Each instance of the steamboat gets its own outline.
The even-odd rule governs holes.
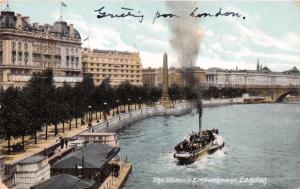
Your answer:
[[[197,160],[201,158],[203,156],[213,153],[218,150],[223,148],[225,144],[223,138],[220,134],[218,129],[204,130],[202,132],[202,102],[201,104],[198,108],[199,118],[199,132],[194,132],[190,134],[188,139],[186,139],[175,146],[174,150],[175,148],[174,158],[177,158],[180,164],[185,164],[192,163]]]

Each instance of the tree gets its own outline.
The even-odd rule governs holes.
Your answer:
[[[64,134],[65,126],[65,122],[70,121],[70,123],[69,127],[71,127],[71,123],[73,115],[73,108],[72,110],[73,104],[73,93],[74,89],[69,85],[70,84],[64,83],[62,88],[61,89],[60,94],[60,98],[59,98],[61,106],[62,112],[61,122],[63,123],[63,132]]]
[[[77,126],[77,119],[80,118],[83,123],[83,118],[86,112],[87,113],[89,111],[88,108],[89,104],[90,106],[92,102],[91,95],[92,97],[92,93],[95,87],[92,76],[89,74],[85,74],[87,75],[84,75],[82,82],[76,84],[74,88],[74,94],[73,105],[74,115],[76,122],[76,128]]]
[[[23,105],[24,99],[20,90],[16,88],[10,87],[6,90],[6,91],[2,93],[1,98],[1,107],[0,114],[1,120],[0,124],[2,136],[5,136],[8,141],[8,153],[12,152],[11,151],[11,147],[10,143],[11,137],[15,137],[22,136],[22,140],[23,146],[24,148],[24,136],[28,134],[27,131],[27,111],[24,107]]]
[[[177,101],[175,100],[182,98],[180,97],[184,96],[184,89],[178,85],[173,84],[173,85],[170,86],[168,91],[169,93],[170,99],[173,101]]]
[[[54,99],[52,103],[52,109],[53,111],[48,114],[52,115],[50,116],[51,120],[50,121],[55,127],[55,137],[58,133],[58,130],[57,125],[60,123],[64,123],[69,117],[69,110],[70,110],[69,106],[68,101],[65,101],[65,94],[62,87],[60,87],[55,90]],[[63,127],[63,131],[64,133],[64,129]]]
[[[104,95],[101,85],[99,85],[95,87],[91,95],[92,105],[93,103],[93,110],[96,111],[96,118],[98,121],[97,112],[98,111],[100,112],[100,116],[101,116],[101,112],[103,108],[104,99]]]
[[[120,104],[123,105],[124,105],[124,111],[125,109],[125,105],[128,104],[129,106],[129,99],[132,99],[132,95],[133,91],[132,86],[128,81],[124,81],[126,82],[123,82],[117,87],[116,92],[117,97],[120,101]]]
[[[160,87],[153,86],[155,87],[151,87],[150,89],[149,96],[147,97],[151,98],[149,100],[153,103],[154,103],[160,100],[161,98],[162,92],[162,88]]]
[[[299,71],[295,65],[290,71],[292,73],[299,73]]]
[[[140,105],[147,102],[147,88],[143,86],[139,86],[138,88],[137,86],[136,93],[136,94],[138,98],[138,102]]]
[[[42,72],[40,77],[42,77],[42,97],[44,98],[44,102],[42,106],[43,120],[44,124],[43,124],[46,128],[46,141],[48,137],[48,125],[54,124],[55,125],[55,129],[57,132],[57,121],[58,123],[57,113],[59,110],[59,106],[56,101],[55,97],[56,93],[56,90],[53,79],[53,72],[51,69],[47,69],[43,72]],[[55,137],[57,133],[55,131]]]
[[[109,79],[105,79],[100,86],[100,87],[103,92],[103,101],[107,103],[107,107],[104,108],[109,108],[105,110],[107,114],[107,112],[108,112],[110,108],[114,108],[116,104],[116,98],[115,93],[113,89],[110,84],[110,80]]]
[[[37,132],[41,130],[42,126],[45,125],[46,127],[46,140],[48,133],[48,126],[52,121],[52,114],[51,114],[54,109],[53,103],[54,99],[55,88],[53,84],[53,73],[51,69],[48,69],[43,72],[34,74],[29,81],[28,85],[24,89],[24,93],[26,97],[26,108],[28,111],[30,116],[29,121],[31,133],[34,134],[35,139],[35,143],[37,143]]]

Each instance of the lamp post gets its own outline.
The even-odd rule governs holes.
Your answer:
[[[172,99],[173,109],[175,106],[175,95],[172,95]]]
[[[107,108],[106,107],[107,103],[105,102],[103,103],[104,107],[104,120],[107,120],[106,111],[107,113]]]
[[[139,109],[141,109],[141,97],[139,97]]]
[[[108,128],[109,126],[109,125],[106,113],[107,113],[107,103],[106,102],[102,103],[104,104],[104,119],[106,122]]]
[[[130,112],[131,111],[130,107],[130,103],[131,99],[129,97],[128,99],[128,111]]]
[[[92,106],[90,104],[88,107],[89,112],[88,113],[89,117],[88,115],[88,122],[89,120],[88,124],[88,128],[91,133],[92,126],[92,122],[91,124],[92,119],[91,110]]]
[[[119,116],[119,100],[116,100],[117,106],[117,113]]]
[[[152,103],[153,107],[155,104],[154,100],[154,96],[152,96]]]

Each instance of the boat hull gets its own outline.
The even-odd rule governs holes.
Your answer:
[[[223,144],[219,145],[215,145],[208,147],[207,147],[203,149],[198,152],[192,153],[187,152],[185,153],[174,153],[174,158],[177,158],[180,164],[187,164],[192,163],[200,159],[205,156],[213,153],[218,150],[222,149],[224,147],[225,143],[223,141]]]

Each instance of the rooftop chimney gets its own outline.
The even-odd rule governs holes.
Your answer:
[[[33,23],[33,26],[35,29],[39,29],[39,23]]]
[[[28,16],[24,17],[22,17],[24,21],[28,23],[29,25],[30,21],[30,17]]]
[[[17,14],[17,18],[15,27],[17,28],[15,29],[21,29],[22,27],[22,18],[20,14]]]
[[[70,26],[69,37],[74,37],[75,36],[74,33],[74,28],[73,24],[70,24]]]

